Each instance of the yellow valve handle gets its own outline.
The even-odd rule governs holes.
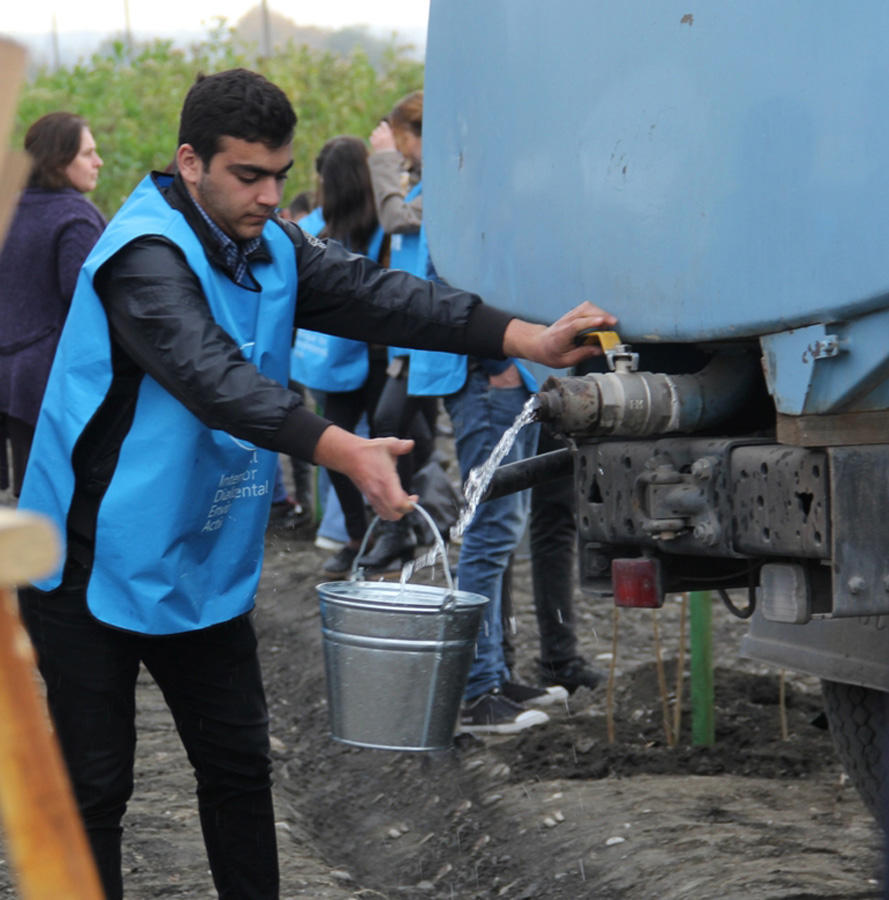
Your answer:
[[[600,331],[592,329],[587,329],[579,332],[575,337],[574,341],[577,346],[585,346],[598,343],[602,350],[606,352],[623,343],[616,331]]]

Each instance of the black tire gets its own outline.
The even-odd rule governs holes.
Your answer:
[[[866,806],[885,831],[889,832],[889,785],[887,781],[887,765],[889,761],[889,693],[846,683],[822,680],[822,691],[826,712],[834,745],[840,760]]]

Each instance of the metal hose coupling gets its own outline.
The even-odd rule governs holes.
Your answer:
[[[634,371],[634,357],[627,347],[620,345],[609,360],[615,371],[581,376],[549,377],[537,395],[536,419],[550,423],[559,433],[639,437],[670,433],[689,433],[708,428],[729,417],[742,403],[751,387],[759,365],[758,359],[751,353],[718,353],[698,373],[673,375]]]

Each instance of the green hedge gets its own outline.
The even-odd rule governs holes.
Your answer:
[[[346,58],[292,44],[260,60],[254,52],[238,46],[230,31],[220,27],[207,40],[186,50],[175,48],[170,41],[159,40],[131,50],[122,42],[113,43],[107,53],[94,55],[88,62],[53,72],[41,71],[22,90],[13,139],[19,148],[28,125],[47,112],[65,109],[87,118],[105,164],[92,199],[107,217],[111,217],[138,182],[151,169],[163,169],[175,154],[179,113],[184,96],[198,72],[210,73],[241,65],[259,71],[286,91],[299,118],[294,145],[295,162],[285,192],[285,205],[294,194],[314,186],[314,157],[325,141],[338,134],[352,134],[365,138],[398,98],[422,86],[423,66],[393,44],[376,70],[360,50]]]

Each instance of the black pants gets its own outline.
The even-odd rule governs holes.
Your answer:
[[[195,773],[200,820],[211,870],[219,897],[229,900],[278,898],[278,863],[271,792],[268,717],[251,620],[246,615],[208,629],[166,637],[145,637],[99,624],[87,611],[82,577],[67,578],[67,584],[49,593],[28,589],[20,591],[21,613],[37,652],[40,671],[46,683],[50,709],[107,899],[122,898],[121,853],[122,818],[132,792],[135,743],[135,686],[141,662],[161,688]]]
[[[529,533],[533,597],[538,627],[541,662],[559,664],[577,656],[577,643],[574,623],[573,600],[573,584],[577,535],[574,513],[573,476],[568,475],[532,488]],[[508,669],[514,668],[515,650],[512,638],[512,603],[511,588],[512,566],[511,561],[504,578],[501,606],[504,654]],[[563,447],[544,424],[540,431],[537,452],[541,454]]]
[[[427,463],[435,448],[435,430],[438,411],[438,397],[411,396],[407,394],[407,372],[394,376],[387,377],[373,416],[373,430],[377,437],[407,437],[416,441],[412,452],[398,457],[396,463],[399,476],[403,487],[410,492],[414,473]]]
[[[364,412],[368,416],[371,437],[376,436],[373,427],[372,415],[380,396],[386,377],[386,361],[384,349],[381,354],[371,353],[369,359],[369,372],[364,384],[355,390],[343,392],[329,392],[325,394],[324,416],[336,425],[353,433]],[[367,528],[364,497],[351,480],[341,473],[327,470],[343,512],[347,534],[351,541],[360,542]]]
[[[577,537],[572,474],[532,488],[529,534],[534,602],[539,631],[541,662],[556,663],[568,661],[577,655],[577,644],[574,624],[573,595],[575,552]],[[564,446],[544,425],[539,432],[538,453],[546,453]]]
[[[311,506],[312,498],[312,484],[314,472],[314,467],[311,462],[295,456],[290,456],[291,469],[294,485],[295,500],[301,504],[307,509]],[[288,385],[289,389],[299,393],[305,402],[306,398],[306,390],[304,386],[293,381],[289,381]]]

